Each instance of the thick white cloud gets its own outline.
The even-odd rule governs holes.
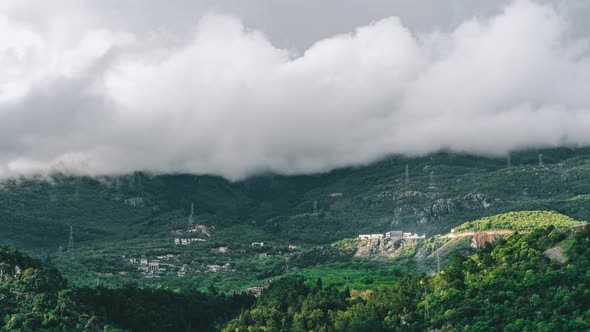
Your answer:
[[[550,5],[524,0],[514,2],[496,16],[467,19],[453,30],[418,34],[394,17],[380,20],[351,32],[318,41],[300,55],[273,45],[263,32],[246,28],[236,16],[211,13],[201,18],[191,32],[181,35],[158,31],[142,34],[111,28],[97,16],[80,11],[72,22],[61,14],[42,24],[35,25],[0,12],[0,177],[63,169],[92,175],[135,171],[211,173],[234,179],[265,171],[288,174],[318,172],[343,166],[364,164],[393,153],[419,155],[444,149],[497,156],[515,148],[569,144],[590,145],[590,66],[586,36],[571,32],[568,17]]]

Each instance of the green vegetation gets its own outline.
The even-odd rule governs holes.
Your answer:
[[[325,254],[315,249],[345,238],[354,238],[361,233],[383,233],[392,229],[430,235],[449,232],[456,224],[512,211],[529,210],[555,211],[579,220],[590,220],[590,204],[585,204],[590,190],[590,149],[559,148],[540,151],[531,150],[512,153],[512,168],[506,169],[505,160],[446,153],[439,153],[423,158],[393,157],[368,166],[336,170],[325,174],[298,176],[278,176],[264,175],[237,182],[231,182],[213,176],[169,175],[157,176],[141,173],[117,177],[76,177],[57,175],[47,178],[25,178],[0,181],[0,243],[10,244],[37,257],[49,260],[76,286],[96,286],[96,278],[103,285],[118,287],[133,281],[155,287],[206,289],[210,283],[225,291],[239,290],[285,273],[285,260],[289,260],[290,270],[307,268],[344,259],[350,254]],[[146,279],[137,267],[129,263],[129,258],[144,258],[152,260],[163,254],[174,254],[176,258],[164,263],[175,265],[157,278]],[[183,246],[174,246],[174,238],[189,235],[176,233],[186,229],[190,205],[195,202],[195,223],[208,227],[211,236],[203,236],[206,241]],[[231,264],[230,272],[212,273],[207,266]],[[67,252],[70,225],[74,226],[75,250]],[[545,167],[539,167],[535,161],[539,152],[544,153]],[[176,274],[182,265],[187,265],[187,273],[181,277]],[[265,248],[251,248],[251,242],[265,242]],[[410,182],[405,184],[405,165],[410,169]],[[434,188],[430,188],[430,171],[434,172]],[[406,257],[413,255],[415,250],[407,247]],[[223,246],[229,247],[225,254],[216,250]],[[287,245],[297,245],[297,250],[289,249]],[[269,257],[260,258],[261,252]]]
[[[587,272],[590,268],[590,231],[586,230],[569,235],[572,245],[566,254],[569,258],[567,265],[548,258],[542,253],[548,248],[560,243],[569,234],[551,227],[526,234],[516,234],[493,245],[488,245],[471,256],[458,256],[444,271],[434,276],[405,276],[392,286],[360,293],[332,285],[325,286],[321,278],[313,284],[306,283],[303,277],[291,276],[276,281],[257,301],[254,307],[242,313],[226,327],[224,331],[419,331],[433,330],[454,331],[585,331],[590,329],[590,276]]]
[[[429,294],[434,294],[437,268],[449,270],[455,256],[468,256],[474,253],[471,237],[448,238],[433,235],[447,233],[458,224],[467,223],[456,230],[512,229],[526,232],[549,225],[564,230],[590,218],[590,148],[578,149],[561,148],[538,151],[521,151],[512,154],[512,167],[507,170],[505,160],[442,152],[423,158],[394,157],[366,166],[336,170],[323,174],[296,176],[262,175],[242,181],[232,182],[213,176],[135,174],[115,177],[76,177],[57,174],[46,178],[27,178],[0,180],[0,242],[12,245],[43,262],[42,271],[57,271],[69,282],[51,291],[43,291],[49,302],[37,312],[28,300],[0,312],[11,329],[74,329],[85,325],[101,329],[107,326],[138,331],[218,329],[252,299],[228,295],[255,285],[281,285],[281,276],[303,281],[296,300],[286,298],[289,305],[314,294],[317,280],[322,279],[322,290],[346,302],[337,304],[338,310],[322,315],[350,315],[348,323],[337,323],[344,329],[355,329],[351,322],[364,316],[353,310],[387,310],[384,317],[380,311],[370,315],[383,319],[375,327],[395,330],[403,321],[415,321],[404,330],[439,327],[434,321],[418,321],[424,314],[422,295],[426,284]],[[383,233],[394,230],[424,234],[429,238],[417,240],[364,242],[357,239],[358,234]],[[567,237],[551,254],[561,259],[561,250],[566,250],[565,264],[573,264],[571,250],[578,246],[574,237]],[[394,297],[404,304],[370,302],[373,296]],[[194,224],[201,228],[187,232],[191,202],[195,207]],[[449,317],[455,308],[432,300],[432,311],[447,309]],[[72,311],[56,311],[59,294]],[[397,294],[399,287],[422,289],[415,294]],[[69,226],[74,228],[74,249],[68,250]],[[192,238],[196,241],[179,246],[173,241]],[[537,154],[543,152],[545,165],[537,165]],[[153,273],[147,273],[148,261],[157,265]],[[164,302],[179,315],[158,306]],[[405,182],[406,164],[410,172],[410,183]],[[251,242],[264,242],[264,247],[252,247]],[[284,317],[286,327],[295,316]],[[57,317],[57,323],[51,323],[45,317]],[[295,306],[290,309],[293,315],[302,308]],[[387,324],[383,323],[390,310],[392,315]],[[406,314],[398,316],[405,306]],[[432,170],[434,183],[429,183]]]
[[[218,326],[236,315],[244,308],[250,306],[253,301],[253,296],[236,294],[230,296],[220,293],[211,285],[208,294],[194,290],[173,291],[141,288],[131,285],[116,289],[102,287],[90,288],[69,288],[66,281],[56,270],[44,267],[40,261],[31,258],[9,247],[0,246],[0,319],[0,331],[123,331],[117,328],[133,331],[202,331],[217,330]]]
[[[364,290],[381,288],[394,284],[403,276],[410,273],[417,273],[418,269],[414,261],[408,260],[366,260],[356,259],[349,262],[331,263],[304,269],[289,273],[287,276],[301,276],[308,281],[314,281],[318,279],[322,279],[325,285],[331,285],[341,287],[347,287],[357,290]]]
[[[585,225],[586,222],[577,221],[572,218],[556,212],[548,211],[519,211],[515,212],[510,212],[480,219],[475,221],[465,223],[454,229],[458,232],[467,231],[507,230],[522,231],[530,231],[538,228],[542,228],[550,226],[557,228],[568,228]]]

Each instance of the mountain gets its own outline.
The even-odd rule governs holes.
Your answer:
[[[554,211],[580,221],[590,220],[590,148],[556,148],[541,150],[526,150],[511,153],[509,166],[505,158],[491,158],[443,152],[419,158],[392,157],[370,165],[336,170],[323,174],[291,176],[263,175],[236,182],[213,176],[136,174],[113,177],[78,177],[59,174],[47,177],[8,179],[0,182],[0,242],[12,245],[38,256],[47,255],[66,277],[81,285],[109,284],[118,285],[133,281],[177,287],[196,285],[202,290],[212,283],[228,290],[241,289],[319,261],[322,256],[307,255],[316,248],[359,235],[399,230],[432,236],[445,233],[466,222],[513,211]],[[299,266],[294,255],[299,253],[310,256],[309,262]],[[152,268],[158,271],[146,279],[147,261],[154,261]],[[68,250],[70,225],[73,230],[73,248]],[[175,240],[193,241],[186,245],[175,245]],[[189,218],[193,223],[192,233],[187,232]],[[263,247],[252,247],[252,242],[263,243]],[[406,269],[415,269],[410,261]],[[191,204],[195,210],[191,219]]]

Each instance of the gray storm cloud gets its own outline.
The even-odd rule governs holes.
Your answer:
[[[86,174],[119,174],[133,171],[207,173],[237,179],[260,172],[288,174],[323,172],[337,167],[365,164],[391,154],[420,155],[443,149],[487,155],[501,155],[515,148],[590,144],[590,69],[587,36],[572,32],[568,16],[552,5],[524,0],[514,1],[492,16],[467,18],[450,30],[414,31],[396,17],[381,19],[347,33],[319,40],[300,54],[274,45],[264,32],[246,27],[238,17],[213,12],[201,17],[188,34],[172,34],[162,30],[143,34],[102,24],[101,17],[84,12],[56,15],[42,25],[33,25],[0,11],[0,177],[55,171],[68,171]]]

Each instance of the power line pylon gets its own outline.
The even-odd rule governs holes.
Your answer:
[[[68,252],[71,254],[73,252],[74,248],[73,229],[73,227],[71,224],[70,229],[69,239],[68,246]]]

